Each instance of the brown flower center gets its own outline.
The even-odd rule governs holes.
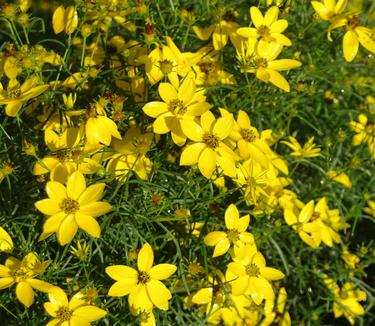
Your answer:
[[[59,207],[62,210],[67,214],[72,214],[79,210],[80,206],[78,202],[77,201],[70,198],[64,198]]]
[[[268,64],[267,60],[264,58],[259,58],[255,59],[255,64],[257,68],[267,68]]]
[[[27,270],[23,268],[19,268],[19,269],[12,270],[10,273],[16,280],[16,282],[21,282],[26,280],[27,276]]]
[[[212,134],[205,134],[203,137],[203,141],[209,148],[214,149],[218,147],[219,143],[219,138],[216,136]]]
[[[21,94],[21,92],[20,88],[18,88],[16,89],[10,90],[8,93],[8,97],[12,99],[18,98]]]
[[[178,99],[174,99],[168,103],[168,108],[170,112],[176,115],[182,115],[186,113],[187,109],[184,105],[183,101],[182,101]]]
[[[143,271],[138,271],[138,283],[136,284],[143,284],[143,285],[150,281],[150,277],[148,273]]]
[[[256,134],[254,130],[252,129],[242,129],[241,128],[240,133],[242,137],[245,141],[250,143],[255,141],[256,139]]]
[[[239,240],[239,232],[237,230],[233,229],[229,229],[227,233],[227,237],[229,241],[233,243]]]
[[[56,314],[56,318],[60,321],[63,322],[68,321],[70,320],[73,314],[73,310],[72,310],[67,307],[61,307],[57,310]]]
[[[173,71],[173,62],[169,60],[165,59],[160,61],[159,62],[159,68],[163,74],[165,76],[169,74]]]
[[[245,268],[247,274],[251,277],[258,277],[260,275],[260,271],[258,266],[256,264],[250,263],[252,264],[247,265]]]
[[[356,28],[359,24],[358,18],[356,17],[352,17],[348,19],[347,24],[347,28],[351,30]]]

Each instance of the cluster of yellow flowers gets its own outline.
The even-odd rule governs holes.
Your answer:
[[[295,135],[284,141],[272,129],[260,130],[253,125],[245,107],[233,112],[228,108],[218,108],[216,117],[207,92],[211,86],[219,84],[236,85],[236,78],[223,67],[220,61],[221,52],[230,42],[233,46],[232,59],[240,73],[253,74],[260,81],[270,83],[288,93],[292,88],[280,72],[300,67],[302,62],[292,59],[279,58],[284,48],[292,46],[292,40],[283,34],[289,25],[286,19],[279,19],[280,8],[272,5],[264,14],[255,5],[250,8],[251,27],[241,26],[235,21],[236,11],[219,9],[217,22],[205,28],[196,25],[188,12],[181,16],[189,22],[198,40],[210,42],[194,52],[186,52],[178,48],[170,36],[159,40],[151,18],[146,21],[142,40],[127,40],[120,34],[109,34],[111,26],[135,32],[136,27],[128,18],[132,13],[145,14],[148,10],[143,1],[135,1],[136,5],[114,0],[86,1],[84,5],[56,7],[49,22],[54,33],[67,42],[65,54],[61,55],[40,45],[32,45],[25,34],[26,45],[18,34],[15,22],[29,24],[30,0],[4,6],[2,15],[9,25],[16,42],[4,44],[0,57],[0,102],[7,118],[35,118],[38,122],[33,128],[43,134],[46,156],[40,158],[38,150],[26,136],[22,145],[25,153],[35,158],[32,172],[40,182],[46,182],[45,193],[35,203],[35,209],[44,215],[43,228],[39,242],[55,234],[59,246],[64,246],[71,243],[79,229],[97,239],[103,231],[97,218],[111,211],[113,205],[101,199],[107,182],[125,183],[133,174],[141,180],[149,180],[154,165],[150,152],[164,136],[180,148],[179,165],[192,167],[224,193],[228,182],[238,188],[248,209],[256,216],[282,211],[286,223],[312,249],[323,244],[330,247],[341,242],[340,231],[350,227],[337,208],[331,209],[326,196],[311,199],[305,204],[288,186],[292,184],[287,161],[272,148],[278,142],[291,149],[290,155],[301,161],[320,156],[322,152],[311,136],[302,147]],[[281,270],[267,266],[265,256],[258,250],[254,235],[249,232],[250,215],[241,216],[235,204],[229,204],[224,217],[225,232],[218,227],[206,234],[202,240],[207,247],[214,247],[212,258],[223,256],[229,259],[225,271],[216,270],[208,273],[200,289],[185,297],[184,304],[187,309],[197,305],[201,314],[210,324],[241,325],[291,325],[291,317],[286,308],[287,292],[279,283],[285,276]],[[106,316],[107,312],[97,306],[83,290],[76,292],[69,301],[64,290],[39,278],[49,267],[51,260],[40,261],[36,253],[30,252],[21,261],[11,255],[0,268],[0,290],[16,285],[16,297],[27,308],[34,302],[34,290],[48,293],[49,302],[43,304],[46,311],[53,319],[47,325],[87,325]],[[163,262],[154,266],[154,253],[150,243],[145,241],[137,256],[137,269],[124,265],[107,266],[104,272],[116,282],[109,288],[108,295],[114,297],[128,296],[129,311],[139,318],[141,325],[155,326],[154,307],[167,311],[172,294],[162,282],[177,272],[177,266]],[[345,12],[347,0],[311,2],[320,18],[329,22],[328,36],[331,41],[331,31],[341,27],[347,28],[343,40],[344,56],[347,61],[355,60],[359,43],[374,54],[375,44],[371,29],[360,26],[356,14]],[[336,318],[344,315],[352,325],[356,317],[365,313],[358,301],[366,300],[366,294],[349,281],[341,288],[326,274],[321,278],[334,297],[333,311]],[[375,158],[375,127],[365,114],[359,114],[358,121],[351,121],[350,126],[355,133],[352,146],[367,144],[371,155]],[[109,70],[112,85],[122,90],[119,94],[106,89],[94,99],[86,99],[84,92],[105,69]],[[352,184],[347,174],[341,171],[326,171],[327,177],[350,188]],[[7,232],[0,226],[0,251],[12,252],[13,241]],[[12,164],[3,161],[0,166],[0,182],[13,173]],[[124,108],[126,96],[142,109],[134,115]],[[79,242],[72,252],[83,261],[88,248]],[[51,79],[42,73],[45,65],[55,67],[57,72]],[[343,260],[354,266],[357,262],[346,250]],[[366,212],[375,216],[375,203],[369,200]],[[92,182],[90,176],[102,177],[104,182]],[[203,236],[199,227],[197,222],[195,235]],[[69,55],[78,57],[77,61],[69,62]],[[153,122],[149,125],[142,122],[147,119]],[[95,28],[100,32],[93,36]]]

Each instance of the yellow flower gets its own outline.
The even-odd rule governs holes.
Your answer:
[[[203,176],[209,179],[214,173],[217,163],[222,169],[224,174],[230,177],[235,177],[236,173],[235,161],[236,155],[225,142],[226,139],[232,131],[233,123],[233,117],[221,117],[216,120],[213,114],[209,110],[200,117],[200,124],[192,120],[185,119],[180,123],[184,134],[195,143],[185,147],[181,155],[180,161],[180,165],[194,165],[198,163],[198,167]]]
[[[89,326],[92,322],[103,318],[107,313],[106,311],[93,305],[87,304],[85,300],[82,300],[81,295],[74,295],[69,301],[64,291],[60,288],[57,288],[48,294],[49,302],[44,303],[44,307],[47,313],[54,318],[47,325],[51,326],[56,325],[70,325]]]
[[[9,82],[6,90],[4,90],[0,82],[0,105],[6,104],[5,111],[8,116],[15,117],[21,108],[23,104],[29,100],[29,99],[37,97],[49,88],[49,85],[38,85],[39,79],[36,77],[31,77],[25,81],[22,85],[15,79],[11,79]]]
[[[8,288],[17,282],[16,291],[16,297],[21,303],[27,307],[31,306],[34,300],[34,294],[33,289],[44,292],[48,292],[55,288],[52,284],[34,278],[43,273],[50,263],[49,261],[40,262],[36,254],[31,252],[24,257],[21,261],[14,257],[10,257],[6,260],[5,265],[0,265],[0,289]]]
[[[54,12],[52,20],[53,29],[55,34],[58,34],[64,31],[65,31],[66,34],[72,34],[76,29],[78,25],[78,14],[74,6],[69,6],[65,9],[63,6],[59,6]]]
[[[319,16],[322,20],[331,21],[342,13],[345,9],[347,5],[348,0],[340,0],[336,2],[336,0],[324,0],[323,3],[318,1],[311,1],[311,3],[315,11]]]
[[[225,47],[228,41],[228,37],[231,40],[232,44],[238,44],[242,38],[237,34],[236,35],[236,30],[240,27],[239,24],[234,21],[235,17],[235,14],[233,10],[228,10],[222,13],[222,17],[220,17],[220,21],[206,28],[201,28],[198,26],[193,26],[193,30],[199,39],[205,41],[209,39],[212,35],[212,40],[213,46],[215,50],[220,50]]]
[[[375,201],[369,200],[367,202],[368,207],[364,208],[364,211],[368,214],[374,217],[375,217]]]
[[[290,155],[302,158],[307,158],[320,156],[320,148],[316,147],[316,145],[314,142],[314,137],[310,137],[306,143],[302,147],[294,136],[289,136],[289,137],[290,142],[285,141],[280,142],[286,145],[293,150]]]
[[[281,280],[285,275],[280,271],[274,268],[266,267],[266,261],[262,254],[253,246],[248,244],[241,247],[234,247],[234,256],[233,258],[234,262],[229,263],[226,274],[226,278],[231,286],[231,294],[236,295],[249,294],[256,304],[260,304],[264,298],[270,300],[274,298],[274,294],[273,289],[269,281],[274,280]]]
[[[355,325],[355,317],[364,315],[365,311],[358,301],[366,300],[367,297],[366,292],[359,290],[355,289],[355,285],[350,282],[346,282],[342,288],[340,289],[338,285],[334,281],[334,280],[323,274],[323,281],[328,288],[334,296],[333,310],[335,318],[339,318],[343,315],[348,320],[351,325]]]
[[[352,183],[348,175],[344,172],[340,172],[335,170],[330,170],[332,171],[328,171],[327,174],[328,178],[329,178],[337,182],[342,184],[347,187],[350,188],[352,187]]]
[[[282,46],[277,43],[271,43],[267,46],[261,46],[255,38],[248,38],[247,41],[243,42],[236,48],[237,54],[237,59],[240,64],[240,71],[246,73],[254,73],[258,79],[264,82],[269,82],[288,93],[290,91],[290,87],[288,81],[278,72],[296,68],[301,66],[301,62],[293,59],[276,59],[282,50]]]
[[[177,89],[171,83],[160,83],[158,90],[163,102],[159,101],[148,102],[143,108],[144,113],[156,119],[153,124],[154,133],[163,134],[171,132],[173,142],[180,147],[186,143],[186,135],[181,128],[182,121],[186,119],[192,120],[195,116],[200,116],[206,112],[211,108],[211,105],[205,101],[205,97],[202,91],[198,91],[192,77],[187,76]]]
[[[245,232],[249,224],[250,218],[248,214],[240,218],[239,213],[237,207],[232,203],[227,209],[225,213],[225,224],[228,230],[227,232],[220,231],[216,231],[208,233],[204,239],[204,243],[208,246],[215,246],[213,257],[221,256],[227,252],[232,244],[236,246],[242,246],[247,243],[251,243],[255,246],[254,238],[251,233]]]
[[[353,146],[357,146],[361,144],[366,143],[372,156],[375,157],[375,124],[371,120],[369,121],[368,117],[364,114],[360,114],[358,117],[358,122],[354,121],[350,121],[350,128],[357,134],[353,136],[352,143]]]
[[[283,19],[278,20],[279,10],[278,6],[274,6],[268,9],[265,15],[263,16],[260,10],[257,7],[253,6],[250,9],[250,13],[251,19],[255,27],[243,27],[238,29],[237,32],[240,35],[246,38],[261,38],[261,42],[257,45],[263,47],[269,43],[274,42],[286,46],[290,46],[292,43],[289,38],[282,34],[288,26],[287,20]]]
[[[171,264],[161,264],[153,266],[154,256],[153,250],[149,244],[145,243],[138,254],[137,263],[137,270],[127,266],[119,265],[110,266],[106,268],[106,272],[110,277],[116,281],[109,290],[108,296],[124,296],[129,294],[128,300],[130,309],[135,311],[142,310],[150,311],[154,305],[160,309],[168,310],[168,300],[171,299],[171,294],[167,287],[160,281],[168,278],[176,272],[177,267]]]
[[[341,257],[348,266],[352,269],[357,269],[360,265],[360,258],[356,255],[348,251],[347,247],[345,246],[342,251],[341,253]]]
[[[345,26],[346,30],[343,39],[343,49],[344,57],[347,62],[352,62],[358,53],[359,45],[360,44],[370,52],[375,54],[375,41],[373,40],[374,32],[368,28],[363,26],[359,26],[359,21],[357,17],[353,15],[339,17],[333,21],[329,28],[328,33],[328,39],[332,42],[331,33],[332,30],[340,27]]]
[[[72,246],[69,248],[71,248],[70,252],[74,255],[81,261],[85,261],[87,258],[89,250],[89,246],[86,241],[83,241],[82,245],[80,241],[76,241],[76,244],[77,248],[76,248]]]
[[[0,228],[0,253],[1,251],[6,252],[11,252],[13,249],[13,243],[12,239],[5,229],[1,227]]]
[[[280,326],[291,326],[291,320],[289,312],[285,311],[285,307],[287,299],[287,295],[286,291],[284,287],[280,288],[276,302],[276,308],[275,305],[275,300],[266,300],[264,311],[265,317],[260,325],[261,326],[267,326],[273,324],[277,324]]]
[[[105,184],[103,183],[94,184],[86,188],[86,182],[84,176],[76,170],[68,179],[66,188],[62,183],[54,181],[47,182],[46,191],[49,198],[41,200],[35,203],[35,207],[44,214],[48,216],[43,227],[43,232],[39,239],[42,240],[55,233],[58,241],[61,246],[71,242],[79,227],[89,234],[94,237],[99,237],[101,232],[100,226],[94,217],[97,217],[106,213],[111,210],[111,205],[106,202],[97,201],[101,196],[104,190]]]

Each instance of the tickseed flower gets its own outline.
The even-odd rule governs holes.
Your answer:
[[[9,287],[16,283],[17,283],[16,290],[16,297],[21,303],[27,307],[31,306],[34,300],[34,294],[33,289],[44,292],[49,292],[56,287],[46,282],[35,278],[43,273],[50,263],[51,261],[40,262],[36,254],[31,252],[24,257],[21,261],[14,257],[10,257],[6,260],[5,265],[0,265],[0,289],[4,289]]]
[[[76,241],[76,248],[72,246],[69,248],[71,248],[70,252],[77,257],[80,261],[84,261],[87,259],[88,253],[90,248],[86,241],[84,241],[83,240],[82,245],[80,241]]]
[[[255,38],[249,38],[236,47],[237,55],[237,59],[240,65],[240,71],[244,73],[254,73],[258,79],[264,82],[269,82],[288,93],[290,91],[290,87],[288,81],[278,72],[296,68],[301,66],[301,62],[293,59],[276,59],[282,50],[282,46],[277,43],[271,43],[267,46],[262,48]]]
[[[193,120],[195,116],[200,116],[209,110],[212,106],[204,100],[206,99],[202,91],[197,91],[194,79],[188,76],[184,80],[177,89],[171,83],[160,83],[158,90],[159,94],[163,101],[155,101],[147,103],[143,108],[144,113],[156,119],[153,124],[154,133],[163,134],[171,132],[173,142],[180,147],[185,144],[187,136],[181,128],[182,121],[188,119]]]
[[[289,142],[287,141],[281,141],[281,143],[286,145],[294,151],[289,155],[304,158],[308,158],[320,156],[320,148],[316,147],[316,145],[314,142],[314,137],[310,137],[306,143],[302,146],[299,143],[295,137],[291,136],[289,136]]]
[[[328,34],[328,38],[330,41],[332,40],[330,34],[332,30],[340,27],[345,25],[346,31],[343,38],[343,49],[344,57],[347,62],[352,62],[358,53],[359,45],[360,44],[370,52],[375,54],[375,41],[373,40],[374,32],[370,29],[363,26],[359,26],[359,21],[357,17],[353,15],[350,16],[341,17],[334,20],[329,28]]]
[[[348,251],[347,247],[345,246],[344,246],[340,257],[343,259],[347,266],[349,266],[352,270],[357,269],[360,265],[360,258],[356,255]]]
[[[12,239],[8,233],[4,228],[0,227],[0,252],[11,252],[13,249],[13,243]]]
[[[337,171],[335,170],[330,170],[332,171],[328,171],[327,174],[328,178],[329,178],[349,188],[353,187],[352,186],[352,183],[348,175],[344,172]]]
[[[373,157],[375,157],[375,124],[370,120],[368,118],[365,114],[360,114],[358,117],[358,121],[350,121],[350,128],[357,134],[353,136],[352,143],[353,146],[357,146],[361,144],[367,144],[370,152]]]
[[[66,34],[72,34],[76,29],[78,25],[78,14],[74,6],[69,6],[65,9],[63,6],[59,6],[54,12],[52,19],[52,23],[54,32],[56,34],[58,34],[64,31],[65,31]]]
[[[46,191],[49,198],[41,200],[35,203],[35,207],[44,214],[48,216],[43,227],[43,233],[38,240],[43,240],[54,233],[56,233],[57,239],[60,245],[65,245],[71,241],[79,228],[96,238],[100,236],[101,230],[99,225],[95,218],[110,211],[111,207],[109,203],[98,201],[104,191],[105,183],[94,184],[86,188],[86,182],[84,176],[76,170],[68,179],[66,188],[62,183],[51,181],[46,184]]]
[[[374,217],[375,217],[375,201],[369,200],[367,202],[368,207],[365,207],[364,210],[366,213]]]
[[[335,318],[339,318],[343,315],[347,319],[351,325],[355,325],[355,318],[358,316],[362,316],[365,312],[359,301],[364,301],[367,297],[366,292],[359,290],[355,289],[355,285],[350,282],[346,282],[340,290],[339,286],[333,280],[323,273],[323,281],[334,297],[333,311]]]
[[[256,304],[260,304],[264,298],[270,300],[274,298],[274,294],[273,289],[269,281],[274,280],[281,280],[285,275],[280,271],[274,268],[266,267],[266,261],[262,254],[253,246],[248,244],[241,247],[234,247],[234,256],[233,258],[234,262],[229,263],[226,275],[227,280],[231,286],[231,290],[233,295],[249,294]]]
[[[253,234],[246,232],[248,226],[250,221],[250,217],[248,214],[240,218],[239,213],[237,207],[232,203],[227,209],[225,213],[225,224],[227,228],[227,232],[219,231],[210,232],[206,235],[204,239],[204,243],[208,246],[215,246],[213,257],[221,256],[226,253],[232,244],[236,246],[242,246],[246,243],[253,243],[255,246]]]
[[[180,161],[180,165],[194,165],[198,163],[198,167],[203,176],[209,179],[213,174],[218,163],[224,174],[234,178],[236,174],[235,161],[236,155],[225,142],[226,139],[232,131],[233,123],[233,117],[221,117],[216,120],[214,116],[209,110],[200,117],[200,124],[199,124],[193,120],[183,120],[181,124],[183,132],[188,138],[195,142],[195,143],[185,147],[181,155]]]
[[[69,302],[67,295],[61,288],[57,288],[48,294],[49,302],[44,303],[44,307],[47,313],[54,318],[47,325],[51,326],[56,325],[68,325],[87,326],[91,325],[91,322],[98,320],[106,316],[107,312],[100,308],[89,304],[84,300],[82,299],[81,295],[74,295]]]
[[[315,11],[319,16],[322,20],[331,21],[338,16],[342,14],[346,7],[348,2],[348,0],[339,0],[337,3],[336,0],[324,0],[323,2],[315,1],[311,1],[311,3]]]
[[[276,324],[282,326],[291,326],[291,318],[289,313],[285,308],[286,303],[287,299],[287,293],[284,287],[280,288],[280,289],[276,300],[266,300],[264,311],[265,317],[260,326],[267,326],[272,324]]]
[[[279,10],[278,6],[274,6],[268,9],[265,15],[263,16],[260,10],[257,7],[253,6],[250,9],[250,13],[251,19],[255,27],[242,27],[237,30],[237,33],[243,37],[248,38],[261,38],[259,46],[264,47],[269,43],[274,42],[286,46],[290,46],[292,43],[289,38],[282,34],[288,26],[287,20],[283,19],[278,20]]]
[[[106,268],[106,272],[110,277],[116,281],[109,290],[108,296],[124,296],[129,294],[128,300],[130,309],[136,311],[143,310],[150,311],[154,305],[160,309],[168,310],[168,300],[171,299],[171,294],[167,287],[160,281],[168,278],[176,272],[177,267],[171,264],[161,264],[153,266],[154,258],[153,250],[149,244],[145,243],[138,254],[137,263],[137,270],[127,266],[119,265],[110,266]]]
[[[0,105],[6,105],[5,110],[7,116],[15,117],[24,104],[30,99],[37,97],[49,88],[49,85],[38,85],[39,81],[38,77],[31,77],[25,81],[22,85],[15,79],[11,79],[9,82],[6,91],[3,87],[0,82]]]

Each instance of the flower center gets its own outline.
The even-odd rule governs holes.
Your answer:
[[[61,307],[57,310],[56,314],[56,318],[60,321],[63,322],[68,321],[70,320],[73,314],[73,310],[72,310],[67,307]]]
[[[21,92],[20,88],[15,89],[11,90],[8,93],[8,97],[14,99],[14,98],[18,98],[21,94]]]
[[[203,137],[203,141],[209,148],[214,149],[218,147],[219,143],[219,138],[216,136],[212,134],[205,134]]]
[[[252,264],[247,265],[245,269],[246,269],[246,273],[251,277],[258,277],[260,275],[260,271],[258,266],[256,264],[250,263]]]
[[[77,201],[70,198],[64,198],[59,207],[62,210],[67,214],[72,214],[79,210],[80,206],[78,202]]]
[[[351,30],[356,28],[358,26],[359,22],[357,18],[355,17],[351,17],[350,19],[349,17],[347,24],[347,28]]]
[[[143,271],[138,271],[138,284],[145,284],[150,281],[150,277],[148,273]]]
[[[267,60],[264,58],[259,58],[255,59],[255,64],[257,68],[267,68],[268,64]]]
[[[11,271],[11,275],[16,279],[16,282],[21,282],[26,280],[27,276],[27,270],[23,268],[21,268]]]
[[[227,237],[229,241],[233,243],[239,240],[239,232],[237,230],[233,229],[229,229],[227,233]]]
[[[366,126],[366,133],[370,136],[374,137],[375,135],[375,125],[371,124],[370,124]]]
[[[256,134],[254,130],[252,129],[242,129],[241,128],[240,133],[242,137],[245,141],[250,143],[255,141],[256,139]]]
[[[214,71],[214,67],[215,68],[213,63],[211,62],[203,62],[198,64],[200,68],[203,73],[207,74]]]
[[[159,68],[163,74],[164,75],[166,76],[167,75],[173,71],[173,62],[169,60],[166,59],[164,60],[159,61]]]
[[[182,101],[178,99],[174,99],[168,103],[168,108],[170,112],[176,115],[181,115],[185,114],[187,110]]]
[[[224,14],[222,18],[227,22],[234,22],[235,20],[235,12],[232,10],[227,10]]]

